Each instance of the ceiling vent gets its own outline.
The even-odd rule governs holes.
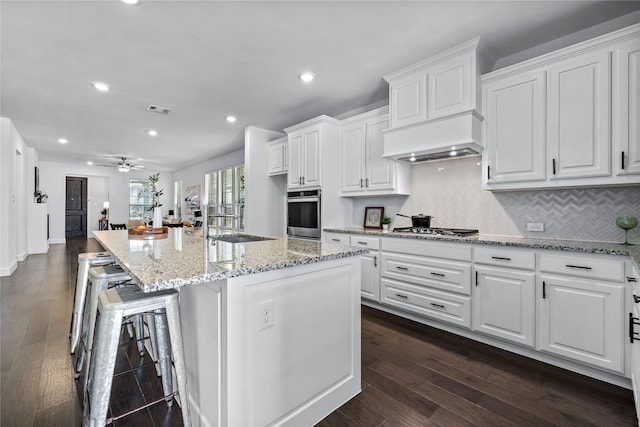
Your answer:
[[[148,105],[146,109],[148,111],[149,111],[161,114],[167,114],[172,110],[166,107],[155,105]]]

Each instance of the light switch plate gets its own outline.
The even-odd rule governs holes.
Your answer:
[[[527,231],[536,232],[543,232],[544,230],[544,223],[527,223]]]

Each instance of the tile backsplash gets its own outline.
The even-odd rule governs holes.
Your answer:
[[[411,167],[411,196],[403,196],[360,198],[354,199],[354,225],[362,225],[365,206],[384,206],[386,215],[392,217],[392,227],[411,226],[410,219],[395,216],[396,212],[408,215],[423,214],[433,216],[432,227],[477,228],[482,234],[595,241],[620,242],[624,241],[624,232],[615,225],[616,216],[631,215],[640,218],[640,186],[495,192],[481,190],[481,161],[479,156],[461,159],[416,164]],[[526,232],[526,222],[544,222],[544,232]],[[629,241],[640,244],[640,226],[629,232]]]

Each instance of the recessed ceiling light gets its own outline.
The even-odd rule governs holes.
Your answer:
[[[232,123],[236,122],[236,120],[237,120],[235,116],[229,115],[226,118],[227,122]]]
[[[303,82],[308,83],[312,81],[315,77],[314,73],[310,72],[303,72],[299,77]]]
[[[68,143],[68,140],[65,138],[59,138],[58,141],[59,143],[64,144]]]
[[[453,150],[449,152],[450,156],[455,156],[457,155],[457,151]]]
[[[103,92],[105,92],[109,90],[111,88],[106,83],[100,82],[92,82],[92,86],[97,90]]]
[[[91,161],[87,161],[87,165],[92,165],[95,164]]]
[[[124,3],[131,5],[135,5],[139,3],[139,0],[120,0]]]
[[[155,130],[151,129],[147,131],[148,135],[153,136],[157,136],[158,134],[159,133]]]

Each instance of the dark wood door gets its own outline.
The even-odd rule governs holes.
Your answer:
[[[87,178],[77,177],[66,177],[66,210],[65,233],[65,238],[80,237],[87,237]]]

